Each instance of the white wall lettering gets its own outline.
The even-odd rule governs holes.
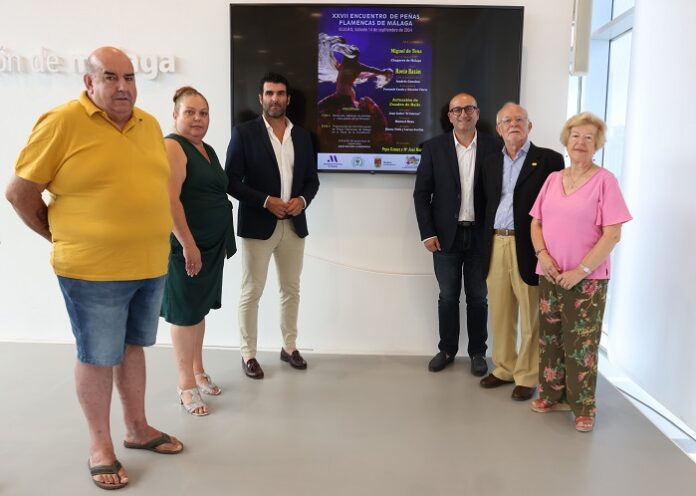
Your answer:
[[[138,55],[127,52],[133,64],[136,73],[141,73],[148,79],[152,80],[157,78],[160,73],[174,73],[176,68],[175,58],[171,56],[145,55]]]
[[[22,74],[37,73],[44,74],[75,73],[80,74],[84,72],[86,56],[82,55],[61,55],[50,49],[42,47],[37,54],[26,56],[14,52],[4,46],[0,46],[0,74]],[[176,58],[171,55],[162,55],[152,54],[142,55],[126,51],[133,64],[135,72],[142,75],[149,80],[154,80],[162,73],[176,73]]]
[[[0,46],[0,73],[21,73],[25,71],[26,64],[24,58],[17,54],[12,53],[4,47]]]
[[[43,73],[47,72],[54,73],[60,72],[63,66],[64,59],[53,53],[46,48],[42,48],[39,55],[35,55],[32,59],[31,66],[34,71]]]

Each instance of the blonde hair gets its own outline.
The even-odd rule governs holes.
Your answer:
[[[563,145],[567,146],[571,129],[578,126],[587,125],[591,125],[596,128],[595,141],[597,151],[605,145],[607,127],[605,123],[601,118],[594,114],[589,112],[582,112],[568,119],[564,125],[560,135],[560,140]]]
[[[207,99],[198,91],[194,88],[190,86],[183,86],[175,91],[173,99],[175,105],[173,110],[178,111],[181,98],[188,96],[199,96],[207,103],[205,104],[209,106]]]

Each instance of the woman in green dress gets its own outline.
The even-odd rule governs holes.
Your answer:
[[[232,215],[232,206],[227,197],[227,177],[213,149],[202,141],[209,126],[209,108],[206,98],[192,87],[183,87],[176,91],[174,98],[174,124],[175,132],[165,137],[165,144],[171,170],[169,183],[171,210],[174,223],[167,279],[161,313],[162,317],[171,324],[171,334],[178,371],[178,391],[180,402],[187,412],[195,416],[208,415],[208,407],[201,397],[201,393],[217,395],[222,391],[205,372],[202,359],[202,348],[205,329],[205,317],[210,310],[221,307],[222,280],[224,261],[236,252]]]

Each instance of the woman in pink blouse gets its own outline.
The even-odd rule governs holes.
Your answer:
[[[530,213],[532,217],[531,234],[538,261],[537,273],[544,276],[540,281],[540,345],[539,398],[532,402],[532,410],[542,413],[553,411],[574,411],[576,429],[585,433],[594,428],[598,349],[610,270],[609,255],[620,238],[621,225],[632,218],[625,203],[614,175],[593,162],[593,156],[605,143],[606,124],[598,117],[586,112],[569,118],[561,133],[561,142],[566,146],[570,161],[570,167],[549,175]]]

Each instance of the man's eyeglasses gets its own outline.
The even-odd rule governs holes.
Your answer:
[[[518,125],[522,125],[526,122],[527,118],[523,117],[517,117],[513,118],[505,117],[507,118],[500,119],[497,123],[501,124],[506,127],[510,126],[513,122]]]
[[[471,105],[466,105],[468,106],[460,107],[456,107],[449,109],[448,113],[449,113],[455,116],[460,116],[463,112],[467,115],[472,115],[477,109],[478,111],[478,107]]]

